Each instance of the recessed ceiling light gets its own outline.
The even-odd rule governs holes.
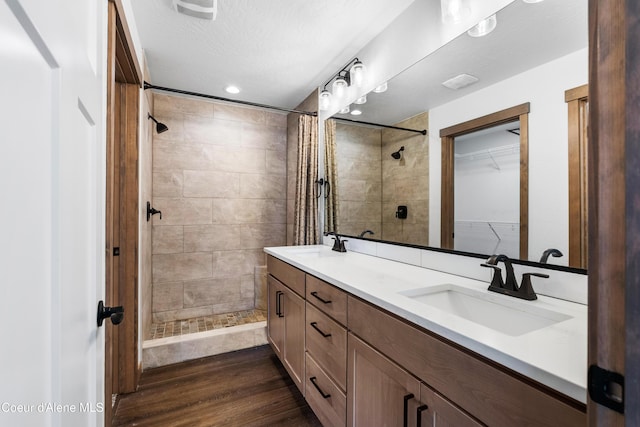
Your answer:
[[[237,86],[231,85],[230,85],[225,88],[225,90],[226,92],[232,94],[237,94],[241,91],[240,90]]]
[[[384,82],[378,86],[374,89],[373,90],[374,93],[382,93],[386,91],[388,87],[388,83],[386,82]]]
[[[355,110],[352,110],[350,114],[353,115],[357,116],[362,114],[362,111],[357,109],[353,109]]]
[[[526,3],[530,3],[530,4],[542,2],[544,0],[522,0]]]
[[[450,89],[457,90],[475,83],[480,80],[476,77],[468,74],[463,73],[452,78],[442,83],[446,87]]]

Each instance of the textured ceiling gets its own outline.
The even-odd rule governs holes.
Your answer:
[[[174,12],[171,0],[133,0],[132,4],[136,23],[147,60],[152,84],[289,108],[295,107],[329,76],[338,70],[410,4],[414,0],[330,0],[320,1],[298,0],[218,0],[217,19],[210,21],[185,16]],[[242,91],[237,95],[230,95],[223,91],[228,84],[239,86]]]

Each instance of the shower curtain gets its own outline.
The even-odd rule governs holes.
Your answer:
[[[338,195],[337,176],[336,153],[336,144],[335,140],[336,128],[335,120],[329,119],[325,121],[325,178],[328,183],[328,192],[325,192],[325,232],[333,231],[338,232]]]
[[[319,240],[318,231],[318,202],[316,196],[316,182],[318,178],[318,134],[317,130],[318,122],[317,117],[308,115],[300,115],[298,121],[298,151],[294,227],[294,245],[318,244]]]

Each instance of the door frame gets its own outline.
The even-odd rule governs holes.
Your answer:
[[[565,101],[567,104],[568,116],[568,201],[569,215],[568,219],[569,229],[568,239],[569,245],[569,266],[579,268],[587,269],[588,253],[588,170],[587,138],[588,126],[588,84],[565,91]]]
[[[588,185],[589,223],[589,265],[588,290],[589,317],[588,364],[624,375],[623,403],[624,415],[595,402],[590,395],[587,404],[589,426],[631,426],[640,425],[640,350],[640,126],[640,28],[640,3],[634,0],[589,0],[589,131],[588,135],[589,177]]]
[[[106,321],[105,346],[105,425],[110,425],[112,416],[111,394],[128,393],[136,390],[140,373],[138,358],[138,255],[139,199],[138,172],[139,122],[140,108],[139,101],[141,86],[143,82],[141,68],[134,50],[130,31],[125,16],[121,0],[110,0],[108,5],[107,116],[106,223],[105,227],[106,239],[105,255],[106,267],[105,305],[110,306],[123,306],[126,312],[122,323],[116,327]],[[119,256],[113,252],[117,247]]]
[[[510,122],[519,122],[520,130],[520,221],[519,258],[527,260],[528,256],[528,129],[528,115],[530,111],[530,103],[527,102],[516,106],[445,128],[440,130],[441,148],[441,248],[448,249],[454,249],[454,168],[455,164],[454,151],[454,142],[456,137]]]

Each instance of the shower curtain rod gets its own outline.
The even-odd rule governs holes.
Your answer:
[[[407,128],[381,124],[377,123],[361,121],[344,118],[338,117],[332,117],[333,119],[338,120],[354,123],[386,128],[407,131],[412,132],[419,133],[423,135],[427,135],[427,130],[420,130]]]
[[[248,101],[237,100],[211,95],[205,94],[183,90],[159,86],[154,85],[144,81],[144,90],[148,89],[174,93],[199,97],[221,101],[245,105],[262,108],[275,110],[292,113],[295,113],[312,116],[317,116],[317,112],[311,112],[300,110],[277,107],[264,104],[250,102]]]

